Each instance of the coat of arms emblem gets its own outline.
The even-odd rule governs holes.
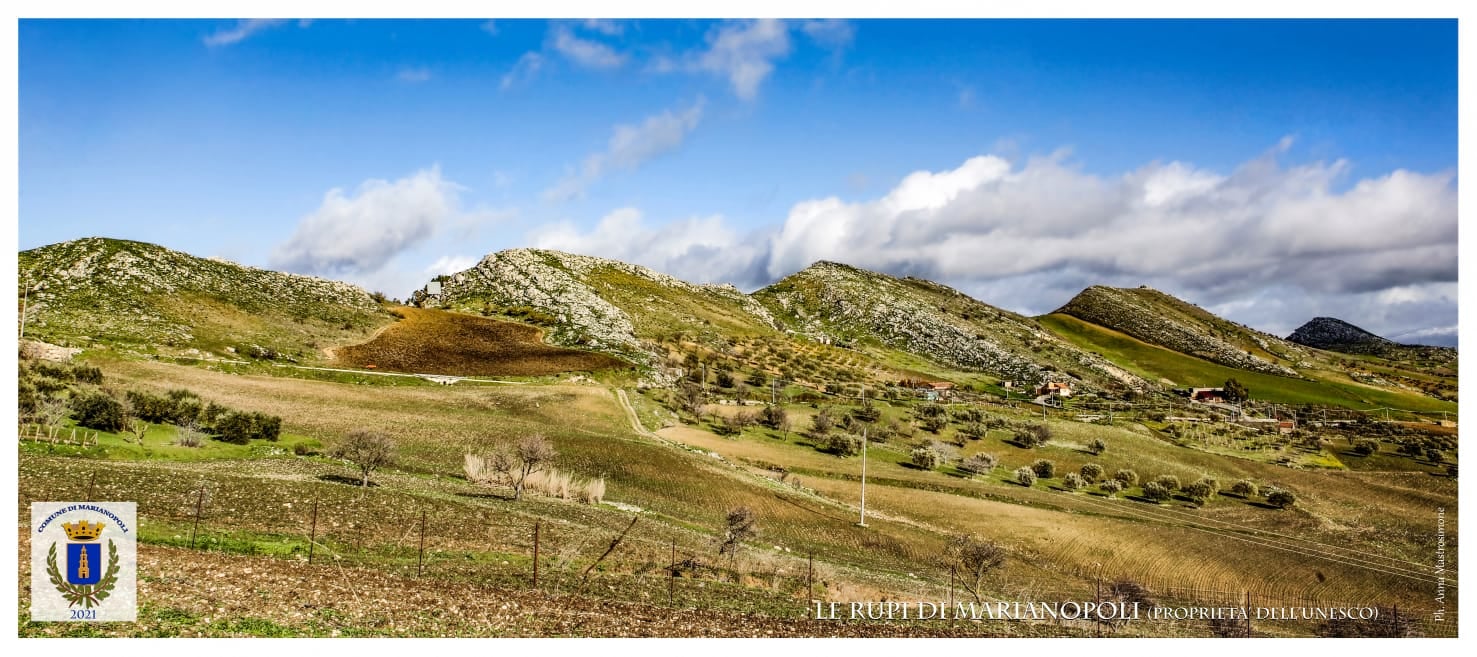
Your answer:
[[[54,541],[48,552],[47,563],[47,573],[52,583],[68,602],[70,606],[81,606],[86,609],[96,607],[111,594],[116,583],[119,569],[119,558],[117,548],[111,539],[107,541],[108,555],[105,561],[100,539],[107,525],[102,522],[90,523],[84,519],[75,523],[63,523],[62,527],[68,538],[65,548],[65,571],[59,569],[57,545]]]

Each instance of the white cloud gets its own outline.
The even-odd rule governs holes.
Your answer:
[[[419,83],[431,80],[432,74],[428,68],[422,67],[418,68],[405,68],[400,70],[396,75],[396,79],[402,82],[409,83]]]
[[[500,90],[505,91],[516,85],[525,83],[533,79],[543,66],[544,57],[538,53],[530,51],[525,53],[518,59],[510,70],[502,78],[500,84]]]
[[[488,34],[496,36],[499,32],[496,21],[489,19],[480,24],[479,28]]]
[[[350,194],[338,188],[327,191],[319,208],[301,219],[293,235],[275,249],[270,259],[272,268],[302,273],[329,275],[374,273],[396,255],[430,238],[445,224],[459,216],[458,201],[459,186],[443,178],[438,167],[433,167],[394,181],[374,179],[363,182]]]
[[[850,22],[840,19],[808,20],[801,25],[802,31],[813,41],[820,46],[834,51],[844,49],[852,43],[855,35],[855,28]]]
[[[727,226],[722,216],[694,217],[656,226],[646,225],[639,209],[627,207],[608,213],[590,232],[582,232],[571,223],[560,223],[534,231],[527,239],[535,247],[610,258],[647,266],[693,282],[732,282],[732,276],[757,262],[761,253],[761,242],[747,239]]]
[[[590,155],[585,158],[579,170],[568,175],[543,193],[547,200],[557,201],[580,197],[588,185],[614,171],[635,169],[645,162],[679,148],[701,120],[705,102],[700,96],[691,106],[680,110],[669,110],[647,117],[642,123],[634,125],[625,124],[615,126],[605,150]]]
[[[677,58],[659,57],[652,61],[651,70],[661,73],[680,71],[706,73],[725,77],[738,97],[744,100],[752,100],[757,97],[759,87],[774,69],[774,61],[788,56],[791,46],[787,26],[783,21],[774,19],[762,19],[750,21],[734,21],[713,28],[706,36],[707,48],[683,54]]]
[[[264,30],[288,23],[285,19],[244,19],[237,21],[233,28],[219,30],[203,38],[204,44],[212,47],[232,45],[238,43],[255,34]],[[299,26],[306,27],[303,23]]]
[[[552,29],[550,37],[550,46],[566,58],[583,67],[597,69],[611,69],[618,68],[626,62],[626,55],[617,52],[606,44],[577,37],[568,27],[560,25]]]
[[[605,19],[586,19],[581,23],[585,29],[601,33],[607,36],[616,36],[621,35],[624,31],[624,25],[615,20]]]
[[[442,256],[425,268],[424,272],[431,277],[441,275],[458,273],[466,270],[479,263],[479,258],[470,256],[453,255],[451,256]]]
[[[1457,198],[1453,172],[1421,173],[1402,170],[1348,182],[1349,165],[1341,160],[1282,167],[1275,158],[1286,149],[1281,145],[1225,175],[1182,162],[1152,163],[1118,175],[1090,174],[1069,163],[1066,152],[1014,162],[993,154],[973,157],[954,169],[910,173],[885,195],[856,203],[829,196],[795,203],[783,222],[759,235],[739,235],[715,216],[652,228],[627,215],[606,217],[592,233],[582,234],[567,225],[538,237],[566,248],[626,257],[691,278],[761,286],[825,258],[898,275],[915,275],[947,283],[990,303],[1034,315],[1051,311],[1088,285],[1153,286],[1281,336],[1315,315],[1336,316],[1380,334],[1411,333],[1456,324]]]

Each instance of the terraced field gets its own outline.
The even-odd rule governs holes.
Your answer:
[[[554,346],[543,343],[541,331],[530,325],[432,309],[401,307],[396,309],[405,318],[385,328],[367,343],[333,349],[334,362],[344,367],[378,369],[403,372],[460,376],[537,376],[578,371],[588,372],[628,366],[625,362],[604,354]]]

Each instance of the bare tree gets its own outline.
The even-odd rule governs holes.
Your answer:
[[[175,444],[179,446],[195,448],[203,445],[206,435],[199,427],[196,422],[192,421],[177,427],[177,435]],[[139,435],[139,442],[142,444],[141,432]],[[142,422],[135,419],[135,423]]]
[[[991,572],[1003,566],[1006,555],[1004,548],[993,542],[979,539],[965,534],[954,537],[946,548],[945,557],[948,566],[957,580],[978,602],[982,602],[980,590],[984,580]]]
[[[47,397],[43,396],[37,404],[35,415],[37,422],[45,427],[48,431],[48,438],[53,440],[60,426],[70,413],[70,408],[66,399],[59,397]]]
[[[546,469],[558,455],[551,442],[542,435],[534,434],[521,439],[511,450],[505,447],[493,453],[487,465],[513,488],[514,500],[521,500],[527,479],[531,474]]]
[[[367,488],[371,472],[389,465],[393,462],[394,442],[389,436],[381,432],[365,429],[357,429],[350,432],[345,439],[333,448],[329,455],[347,461],[359,468],[362,475],[362,486]]]
[[[128,429],[139,445],[143,445],[143,438],[151,426],[149,422],[135,417],[129,421]]]

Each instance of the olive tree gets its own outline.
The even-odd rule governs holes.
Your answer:
[[[954,577],[978,602],[982,602],[980,590],[984,579],[992,572],[1003,566],[1006,556],[1005,548],[996,543],[966,535],[954,536],[946,548],[945,559]]]
[[[371,472],[392,464],[395,443],[386,433],[368,429],[354,429],[329,453],[333,457],[347,461],[357,467],[361,473],[361,485],[367,488]]]

